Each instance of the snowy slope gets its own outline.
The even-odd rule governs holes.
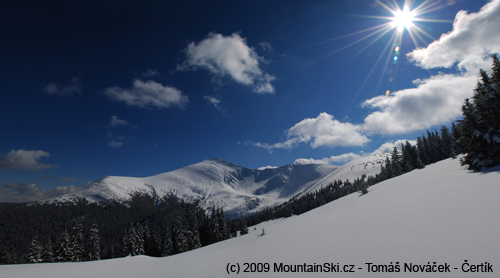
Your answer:
[[[165,258],[133,257],[95,262],[0,266],[0,276],[10,278],[51,277],[55,278],[78,277],[84,278],[93,277],[121,278],[136,277],[371,277],[499,277],[500,269],[500,168],[484,173],[472,173],[460,166],[458,160],[449,159],[383,182],[371,187],[366,195],[354,193],[299,216],[259,224],[255,231],[252,227],[249,234],[185,253]],[[355,265],[353,273],[276,273],[273,265],[281,263],[288,265],[330,263],[344,265]],[[229,263],[244,267],[244,263],[268,263],[271,269],[266,273],[241,273],[228,275],[226,271]],[[423,273],[405,272],[404,264],[433,265],[449,265],[451,273]],[[390,265],[400,265],[400,273],[368,272],[367,263]],[[486,262],[492,265],[493,273],[465,273],[461,269],[470,270],[469,264],[479,265]],[[257,237],[263,227],[267,235]]]
[[[131,200],[131,196],[137,193],[160,197],[172,194],[189,202],[200,200],[202,206],[206,208],[214,205],[224,208],[229,215],[238,216],[240,211],[245,214],[259,210],[265,207],[271,207],[286,201],[293,196],[315,186],[317,182],[336,170],[339,166],[314,164],[306,165],[286,165],[275,169],[253,170],[219,159],[210,159],[170,172],[148,177],[140,178],[111,176],[103,178],[89,185],[77,192],[46,200],[41,202],[67,202],[84,198],[91,202],[105,203],[111,200],[126,202]]]
[[[341,166],[336,170],[332,172],[317,182],[316,182],[314,186],[309,189],[309,191],[313,191],[318,189],[322,186],[332,183],[337,180],[344,181],[348,179],[352,182],[357,178],[361,178],[364,173],[367,177],[370,176],[374,176],[379,173],[382,165],[383,165],[386,158],[389,154],[375,153],[370,154],[351,161]]]

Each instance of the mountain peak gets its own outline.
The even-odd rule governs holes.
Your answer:
[[[188,202],[200,201],[200,205],[205,208],[214,206],[223,207],[226,213],[231,216],[237,216],[241,213],[246,214],[255,212],[265,207],[272,207],[288,200],[294,196],[313,191],[335,180],[353,179],[364,174],[370,175],[376,173],[380,170],[380,164],[367,158],[361,158],[343,166],[323,165],[319,164],[297,165],[289,164],[272,169],[250,169],[219,158],[211,158],[173,171],[143,178],[110,176],[104,177],[88,185],[76,192],[47,200],[45,202],[72,202],[72,200],[85,199],[91,202],[105,203],[112,201],[128,203],[135,194],[147,195],[159,198],[171,194]]]

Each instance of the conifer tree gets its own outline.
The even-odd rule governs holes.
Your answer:
[[[185,252],[189,250],[188,235],[184,219],[184,217],[177,213],[176,214],[173,221],[172,228],[173,239],[174,247],[176,253],[180,253]]]
[[[38,236],[35,236],[32,241],[31,244],[28,255],[27,256],[27,262],[30,263],[41,263],[42,261],[42,248],[38,239]]]
[[[66,230],[60,235],[56,248],[55,253],[55,261],[57,262],[61,262],[72,261],[73,257],[73,252],[69,234]]]
[[[52,244],[52,240],[50,238],[45,246],[42,257],[44,263],[45,262],[53,262],[54,260],[54,256]]]
[[[402,169],[401,165],[397,146],[393,146],[393,151],[391,155],[391,162],[393,174],[394,176],[398,176],[402,174]]]
[[[481,80],[477,83],[472,100],[466,99],[462,109],[464,117],[460,124],[461,135],[459,142],[462,152],[466,154],[461,163],[468,164],[470,169],[479,170],[484,167],[488,168],[500,164],[500,62],[497,56],[493,55],[493,72],[490,77],[485,70],[480,71]]]
[[[189,250],[195,249],[201,247],[200,233],[199,232],[198,222],[194,213],[191,213],[190,216],[190,226],[189,231],[191,234],[190,238],[189,236],[190,242]]]
[[[101,258],[100,239],[99,235],[99,231],[96,224],[94,222],[90,230],[90,238],[88,255],[88,259],[92,261],[93,260],[100,260]]]
[[[173,236],[170,230],[171,229],[167,229],[165,233],[164,240],[162,256],[167,256],[175,254],[174,248],[174,244],[172,238]]]
[[[72,246],[73,256],[70,260],[76,262],[83,261],[84,248],[83,244],[84,242],[83,229],[83,225],[81,221],[78,221],[73,228],[73,232],[71,238],[71,242]]]

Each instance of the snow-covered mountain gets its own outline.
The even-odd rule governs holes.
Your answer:
[[[129,202],[134,194],[143,194],[160,198],[168,194],[172,194],[189,202],[199,200],[202,207],[207,208],[213,205],[223,207],[228,215],[233,216],[255,212],[263,208],[277,205],[303,193],[313,191],[335,180],[355,179],[363,174],[372,175],[378,173],[380,169],[381,155],[370,155],[350,162],[342,166],[316,164],[298,165],[286,165],[278,168],[258,170],[250,169],[219,159],[210,159],[173,171],[149,177],[138,178],[132,177],[107,176],[96,181],[73,193],[42,201],[42,203],[67,202],[83,199],[93,202],[106,203],[110,201]]]
[[[447,159],[400,176],[384,181],[369,188],[369,194],[354,193],[298,216],[261,223],[255,228],[249,227],[251,233],[177,255],[161,258],[141,256],[90,262],[17,265],[0,265],[1,277],[14,278],[43,277],[63,278],[70,277],[78,278],[99,277],[119,278],[136,277],[275,277],[406,277],[418,278],[423,277],[497,277],[500,270],[500,202],[500,166],[486,172],[474,173],[462,167],[457,159]],[[301,266],[337,266],[329,269],[338,272],[300,272]],[[437,271],[440,265],[445,272],[425,272],[430,269]],[[239,274],[227,273],[240,269]],[[266,235],[260,236],[262,229],[266,230]],[[397,273],[387,273],[391,267]],[[252,272],[243,272],[246,268]],[[298,273],[291,272],[298,269]]]

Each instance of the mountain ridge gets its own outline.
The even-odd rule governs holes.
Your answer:
[[[201,206],[206,209],[212,206],[222,207],[230,217],[237,217],[241,214],[246,215],[267,207],[272,207],[305,193],[313,191],[335,180],[351,180],[364,174],[371,175],[377,174],[381,166],[374,161],[381,161],[379,156],[373,154],[352,161],[340,166],[321,164],[309,164],[299,165],[289,164],[275,168],[257,169],[250,169],[219,158],[209,158],[200,162],[172,171],[146,177],[105,176],[85,186],[76,192],[41,201],[38,203],[69,203],[84,199],[92,203],[106,204],[112,202],[128,203],[135,194],[146,195],[157,198],[161,198],[170,194],[189,202],[199,201]],[[366,164],[374,166],[367,169]],[[365,165],[363,170],[359,165]]]

